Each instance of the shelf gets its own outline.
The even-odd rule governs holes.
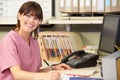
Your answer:
[[[103,17],[75,17],[77,18],[73,17],[69,17],[67,18],[57,19],[55,18],[48,20],[48,24],[102,24],[103,22]]]

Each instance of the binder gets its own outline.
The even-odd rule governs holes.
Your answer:
[[[92,12],[97,12],[97,0],[92,0]]]
[[[116,1],[119,3],[117,3],[118,5],[118,11],[120,11],[120,0]]]
[[[69,12],[67,13],[71,12],[72,8],[72,0],[65,0],[65,12]]]
[[[85,0],[79,0],[79,12],[81,13],[85,12]]]
[[[105,4],[104,6],[104,0],[97,0],[97,12],[104,12],[104,8]]]
[[[79,8],[79,3],[78,2],[80,1],[76,0],[72,0],[72,8],[71,12],[77,12],[78,14]]]
[[[63,0],[59,0],[59,10],[60,12],[64,12],[65,10],[65,1]]]
[[[85,0],[85,12],[92,12],[92,0]]]
[[[105,12],[110,12],[111,10],[110,9],[111,5],[110,0],[105,0]]]
[[[115,12],[119,10],[118,8],[119,8],[120,1],[118,0],[111,0],[111,12]]]
[[[79,11],[79,7],[78,0],[65,0],[65,11],[63,12],[72,13],[77,13]]]
[[[59,32],[45,31],[46,32],[41,32],[40,31],[38,40],[40,47],[40,51],[42,58],[48,61],[59,61],[65,56],[73,52],[78,50],[82,50],[83,43],[80,37],[79,33],[73,32],[61,32],[63,31]]]

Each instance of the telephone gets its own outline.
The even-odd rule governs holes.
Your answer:
[[[79,50],[77,51],[76,51],[64,57],[61,61],[61,63],[65,63],[69,65],[74,68],[76,68],[89,67],[96,66],[97,62],[98,56],[97,54],[89,53],[87,53],[83,50]]]

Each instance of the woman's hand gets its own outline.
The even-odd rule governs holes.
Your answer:
[[[52,71],[54,70],[47,72],[47,76],[45,80],[59,80],[60,78],[60,73],[57,71]]]
[[[57,71],[52,70],[50,71],[49,72],[38,75],[33,79],[35,80],[60,80],[60,73]]]
[[[72,68],[68,65],[64,63],[62,63],[54,66],[52,66],[53,71],[54,70],[67,70],[65,69],[70,70],[74,68]]]

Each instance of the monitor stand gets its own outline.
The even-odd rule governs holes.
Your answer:
[[[103,57],[109,55],[109,53],[102,51],[98,50],[97,53],[99,56],[99,57]]]

